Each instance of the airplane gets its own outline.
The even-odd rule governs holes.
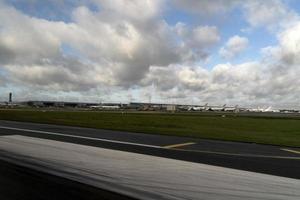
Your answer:
[[[271,106],[270,106],[266,108],[259,108],[261,107],[255,108],[251,108],[247,110],[250,112],[278,112],[278,110],[273,110]]]
[[[116,105],[110,105],[112,106],[104,105],[99,105],[95,106],[90,106],[90,108],[94,109],[98,109],[113,110],[120,109],[120,106]]]
[[[280,112],[280,110],[272,109],[272,106],[271,106],[267,108],[262,111],[263,112]]]
[[[6,102],[0,102],[0,107],[17,107],[22,105],[20,103]]]
[[[236,106],[232,107],[225,107],[224,110],[226,112],[239,112],[239,109],[237,104]]]
[[[120,106],[116,105],[112,106],[102,106],[102,109],[112,109],[112,110],[116,109],[120,109]]]
[[[0,102],[0,107],[7,106],[9,104],[6,102]]]
[[[188,108],[188,111],[204,111],[208,110],[208,106],[207,108],[208,103],[207,103],[203,106],[192,106]]]
[[[272,112],[272,107],[270,106],[267,108],[262,110],[262,112]]]
[[[263,110],[263,109],[259,107],[257,108],[251,108],[247,110],[250,112],[262,112]]]
[[[224,111],[226,107],[226,104],[225,104],[221,107],[210,107],[209,110],[212,111]]]

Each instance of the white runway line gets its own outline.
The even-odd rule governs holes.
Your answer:
[[[231,153],[215,151],[200,150],[180,149],[175,148],[177,147],[195,144],[197,143],[191,142],[185,143],[165,146],[161,146],[144,144],[131,142],[126,142],[117,140],[113,140],[98,138],[90,137],[60,133],[45,131],[36,130],[30,129],[19,128],[4,126],[0,126],[0,129],[4,129],[11,130],[27,132],[32,133],[39,133],[43,134],[61,136],[75,138],[90,140],[106,142],[114,143],[119,144],[123,144],[137,146],[154,148],[159,149],[169,149],[175,151],[193,152],[200,153],[215,154],[219,155],[232,156],[244,157],[261,158],[283,159],[298,160],[300,160],[300,157],[294,156],[275,156],[265,155],[253,154]],[[296,153],[295,151],[286,149],[280,149],[291,152]],[[300,152],[296,152],[299,153],[300,155]]]
[[[168,148],[169,149],[182,147],[192,145],[197,143],[191,142],[187,142],[185,143],[174,144],[170,145],[164,146],[164,148]]]
[[[24,132],[39,133],[43,134],[61,136],[75,138],[99,141],[112,143],[129,145],[145,147],[160,149],[168,149],[174,151],[194,152],[199,153],[214,154],[228,156],[248,157],[261,158],[283,159],[298,160],[300,160],[300,157],[294,156],[272,156],[268,155],[250,154],[231,153],[223,152],[212,151],[202,150],[195,150],[185,149],[173,148],[178,146],[191,145],[196,143],[187,143],[179,144],[164,146],[151,145],[138,143],[120,141],[116,140],[113,140],[98,138],[82,136],[67,134],[53,132],[37,130],[20,128],[10,127],[4,126],[0,126],[0,129],[3,129],[12,130]]]
[[[0,152],[7,152],[6,157],[11,155],[12,159],[16,159],[34,163],[40,170],[91,185],[141,199],[150,200],[160,200],[203,199],[212,200],[216,199],[221,200],[267,200],[300,200],[300,180],[269,175],[202,164],[152,156],[88,146],[43,139],[14,135],[0,137]]]
[[[82,136],[73,135],[67,134],[59,133],[44,131],[28,129],[18,128],[2,126],[0,126],[0,129],[14,130],[19,131],[35,133],[38,133],[50,135],[62,136],[75,138],[86,139],[90,140],[107,142],[120,144],[124,144],[136,146],[150,147],[153,148],[164,148],[164,147],[153,145],[142,144],[138,143],[128,142],[113,140],[97,138]]]

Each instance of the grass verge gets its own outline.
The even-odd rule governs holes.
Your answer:
[[[218,115],[184,114],[150,113],[131,113],[111,112],[56,111],[22,110],[0,110],[0,119],[5,120],[24,121],[31,122],[55,124],[76,126],[116,130],[154,134],[159,134],[181,136],[200,138],[214,139],[231,141],[252,142],[256,143],[278,145],[294,147],[300,147],[300,118],[285,118],[232,116],[222,117]]]

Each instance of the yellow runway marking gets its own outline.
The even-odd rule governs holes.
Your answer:
[[[281,150],[294,153],[299,154],[300,154],[300,151],[293,150],[289,149],[281,149]]]
[[[189,143],[185,143],[170,145],[164,146],[164,148],[169,148],[167,149],[171,148],[174,148],[186,146],[196,144],[193,142],[187,142]]]

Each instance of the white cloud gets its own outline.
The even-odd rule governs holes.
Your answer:
[[[116,13],[124,17],[139,21],[143,21],[155,18],[160,15],[160,14],[164,7],[164,0],[129,0],[131,1],[125,0],[91,0],[94,2],[101,8],[99,9],[107,10],[105,11]]]
[[[22,81],[27,84],[37,86],[45,86],[50,83],[54,75],[60,77],[57,73],[60,66],[61,74],[65,74],[67,78],[54,79],[57,85],[56,90],[60,85],[62,90],[70,90],[72,83],[77,90],[97,87],[101,85],[129,87],[139,84],[151,67],[155,65],[166,66],[175,63],[187,62],[192,63],[205,59],[209,53],[208,48],[220,40],[217,28],[212,26],[185,27],[186,35],[177,34],[176,28],[171,26],[159,18],[161,7],[161,1],[132,1],[128,4],[123,1],[98,1],[102,11],[96,12],[83,6],[73,9],[72,22],[50,21],[28,16],[13,8],[6,5],[1,6],[0,19],[1,30],[0,35],[0,42],[1,62],[11,79],[18,84]],[[63,45],[67,45],[76,52],[72,57],[66,56],[68,52],[64,52]],[[84,76],[88,81],[78,78],[77,84],[72,77]],[[30,70],[39,76],[32,76]],[[82,83],[83,87],[78,87]],[[59,66],[54,69],[55,65]]]
[[[37,92],[48,91],[50,95],[60,93],[72,99],[76,96],[88,94],[97,100],[96,94],[117,99],[127,96],[127,92],[133,90],[141,95],[133,94],[135,99],[148,99],[151,87],[155,86],[155,93],[162,99],[174,98],[182,103],[191,103],[191,99],[196,103],[206,102],[220,104],[224,103],[237,104],[273,104],[278,106],[287,104],[298,105],[300,88],[299,89],[300,62],[299,58],[300,50],[300,22],[281,27],[286,30],[278,34],[278,45],[263,48],[264,59],[246,63],[236,64],[227,63],[223,64],[217,64],[210,69],[201,66],[201,62],[207,59],[214,46],[221,41],[220,31],[217,26],[197,25],[178,23],[173,26],[164,21],[162,17],[164,6],[164,1],[135,0],[126,5],[124,1],[92,0],[100,6],[100,11],[93,11],[84,6],[74,8],[71,22],[53,21],[31,17],[7,5],[1,4],[0,11],[0,85],[5,77],[5,83],[16,88],[21,88],[25,91]],[[236,35],[228,40],[220,51],[221,55],[229,59],[239,54],[247,48],[249,42],[247,38]],[[247,13],[249,23],[254,27],[263,26],[272,26],[278,19],[273,19],[274,13],[264,17],[259,10],[257,16],[252,16],[259,3],[249,5]],[[238,5],[236,1],[203,1],[203,7],[220,2],[227,10]],[[63,46],[67,46],[75,52],[70,55]],[[284,13],[290,13],[282,10],[276,8],[282,17]],[[282,5],[274,1],[275,5]],[[261,11],[265,9],[263,4]]]
[[[177,75],[183,88],[185,89],[189,89],[193,90],[194,89],[198,90],[202,90],[208,87],[209,82],[208,78],[209,76],[209,72],[201,67],[195,68],[184,66],[183,65],[180,69],[179,71],[178,69]]]
[[[291,65],[300,65],[300,56],[299,58],[300,52],[300,21],[298,21],[298,23],[279,34],[279,38],[281,53],[281,58],[284,63]]]
[[[240,1],[238,0],[212,0],[214,1],[208,0],[173,0],[172,2],[177,8],[191,12],[195,14],[206,15],[224,14],[224,12],[226,12],[232,9]]]
[[[299,108],[300,78],[300,61],[299,57],[300,51],[300,38],[299,34],[300,30],[300,21],[297,24],[278,34],[278,45],[267,47],[262,50],[264,54],[264,59],[253,62],[244,63],[235,65],[229,63],[223,64],[219,64],[213,67],[211,71],[200,66],[170,65],[167,67],[158,67],[165,70],[163,77],[160,73],[153,74],[150,70],[148,77],[155,77],[155,79],[163,80],[166,76],[171,84],[166,88],[161,87],[160,95],[168,96],[169,90],[176,100],[182,103],[193,100],[199,103],[209,102],[210,103],[220,104],[224,103],[256,106],[257,105],[273,106],[279,108]],[[175,96],[174,91],[181,94],[181,96]],[[150,79],[148,82],[152,82]]]
[[[227,59],[231,59],[238,55],[239,54],[247,48],[249,42],[247,37],[241,37],[237,35],[236,35],[232,37],[226,42],[226,43],[224,47],[223,47],[219,50],[219,54],[223,57]]]
[[[192,62],[202,60],[206,60],[209,55],[209,49],[215,45],[220,41],[220,34],[218,28],[214,26],[200,26],[192,27],[192,28],[181,22],[179,22],[175,25],[174,29],[175,33],[176,33],[180,40],[180,46],[179,53],[181,57],[181,60],[185,62]]]
[[[245,15],[245,17],[249,24],[253,27],[266,27],[270,30],[287,27],[288,26],[298,19],[298,17],[296,13],[290,9],[289,9],[287,5],[282,2],[284,1],[278,0],[267,1],[255,0],[250,0],[243,4]]]
[[[220,39],[219,33],[217,27],[213,26],[201,26],[203,27],[198,27],[193,30],[193,35],[194,41],[197,45],[202,46],[208,46],[208,47],[213,45],[217,43]]]
[[[300,41],[300,21],[298,21],[295,25],[290,27],[283,31],[278,34],[277,36],[279,43],[278,45],[274,46],[270,46],[263,48],[261,52],[262,52],[263,55],[265,60],[272,60],[272,63],[277,63],[278,66],[282,65],[285,69],[291,69],[298,68],[298,65],[300,65],[300,57],[299,59],[300,51],[300,45],[299,47]]]
[[[221,20],[226,19],[230,19],[227,14],[236,9],[241,9],[246,21],[248,22],[251,28],[247,27],[241,29],[248,32],[253,28],[262,27],[266,28],[271,31],[275,31],[278,29],[283,29],[291,25],[299,19],[298,14],[289,7],[287,1],[279,0],[212,0],[174,0],[173,3],[178,9],[183,10],[191,14],[201,15],[201,18],[209,16],[218,18],[222,16]]]

